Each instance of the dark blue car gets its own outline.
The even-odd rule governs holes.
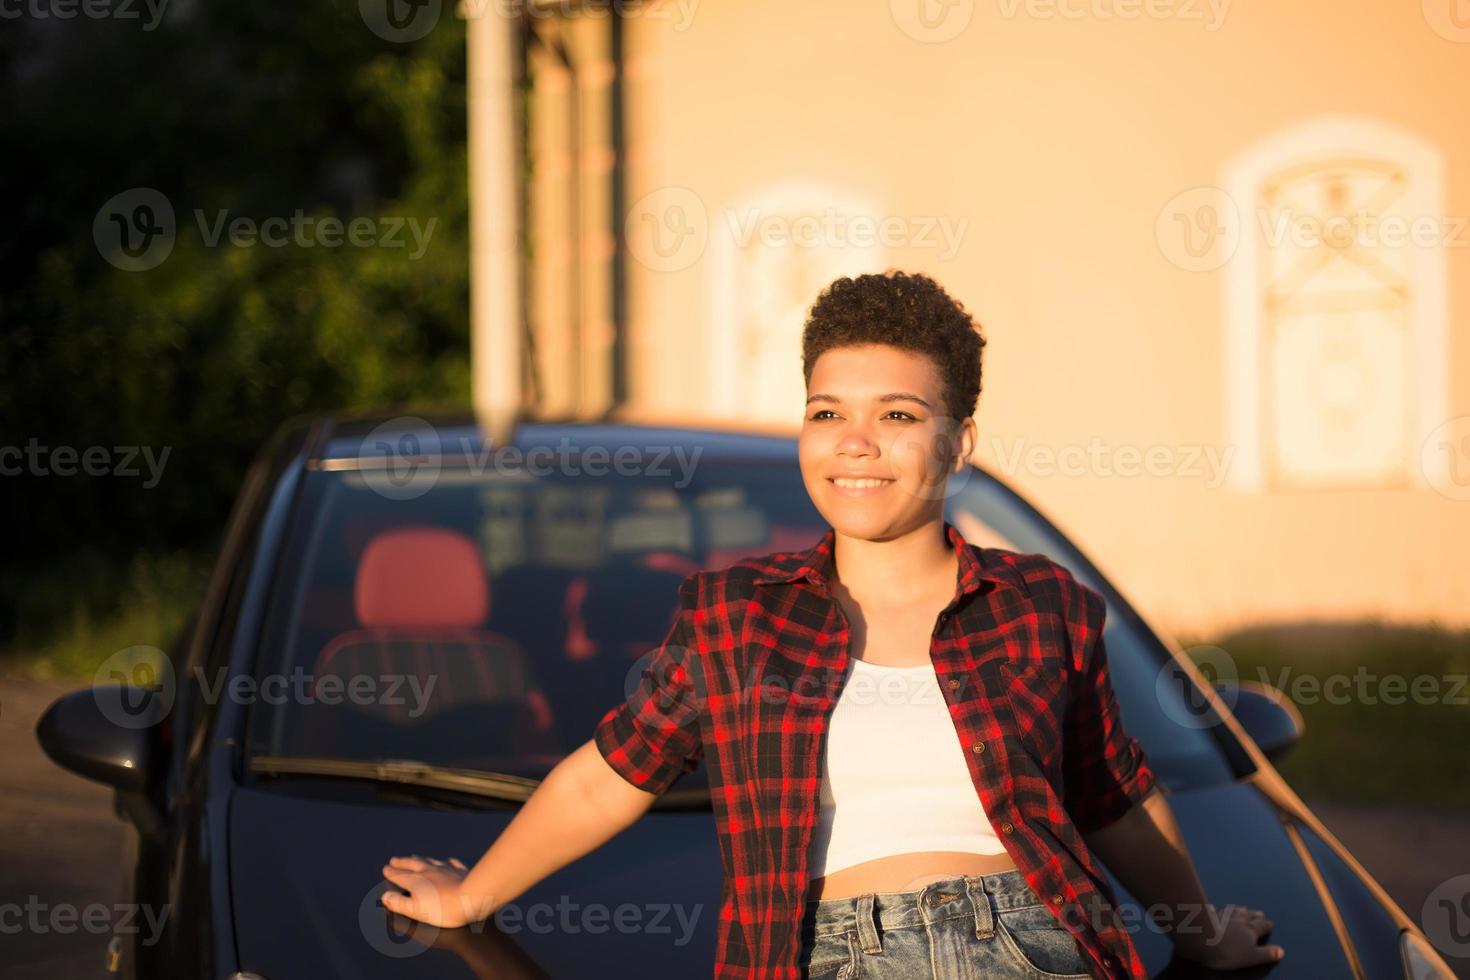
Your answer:
[[[132,827],[127,888],[133,903],[170,911],[162,933],[119,932],[114,965],[125,977],[293,980],[335,977],[703,977],[710,976],[723,877],[702,767],[688,774],[640,821],[600,849],[553,874],[479,926],[442,931],[390,915],[380,905],[382,863],[393,853],[478,858],[542,778],[624,693],[673,616],[678,581],[692,569],[721,567],[744,555],[808,547],[827,529],[803,490],[792,437],[619,423],[524,423],[495,443],[468,419],[322,418],[285,426],[251,468],[226,532],[219,563],[193,623],[163,664],[111,664],[123,686],[98,685],[58,700],[38,726],[43,746],[60,765],[116,787],[119,811]],[[1107,599],[1106,642],[1122,712],[1166,786],[1211,901],[1266,909],[1287,958],[1242,976],[1392,979],[1451,976],[1418,929],[1318,821],[1269,763],[1301,735],[1300,717],[1276,691],[1242,684],[1212,688],[1045,517],[991,475],[976,467],[952,479],[946,514],[972,544],[1048,554]],[[1207,976],[1189,962],[1171,962],[1171,948],[1114,881],[1153,976]]]

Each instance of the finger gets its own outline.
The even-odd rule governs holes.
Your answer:
[[[412,917],[417,913],[416,903],[411,896],[396,892],[389,891],[383,894],[381,900],[385,908],[396,913]]]
[[[427,860],[429,864],[436,867],[441,867],[445,866],[445,862],[441,859],[431,858]]]
[[[460,870],[468,870],[465,864],[457,858],[451,858],[450,863],[452,866]]]
[[[427,866],[425,862],[417,856],[411,857],[395,857],[390,859],[389,866],[412,871],[423,871]]]
[[[418,873],[394,868],[383,868],[383,877],[395,885],[409,892],[414,892],[414,886],[420,884],[422,880]]]
[[[1284,956],[1284,949],[1279,945],[1271,944],[1269,945],[1259,946],[1255,947],[1256,955],[1254,962],[1259,963],[1266,963],[1280,961]]]

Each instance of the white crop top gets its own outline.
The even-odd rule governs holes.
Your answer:
[[[903,668],[878,665],[850,657],[852,666],[831,715],[822,764],[819,813],[811,844],[810,877],[816,877],[883,856],[924,851],[954,851],[997,855],[1005,850],[993,830],[975,788],[948,704],[940,691],[933,663]]]

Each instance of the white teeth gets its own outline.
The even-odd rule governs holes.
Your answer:
[[[837,477],[832,480],[838,486],[848,488],[871,488],[884,485],[892,481],[884,479],[870,478],[864,478],[858,479],[841,477]]]

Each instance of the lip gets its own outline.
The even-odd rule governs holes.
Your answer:
[[[825,478],[835,493],[845,497],[862,498],[871,496],[881,493],[896,483],[895,479],[864,474],[835,474]],[[836,479],[860,479],[881,480],[886,481],[874,486],[860,487],[842,486],[836,483]]]

